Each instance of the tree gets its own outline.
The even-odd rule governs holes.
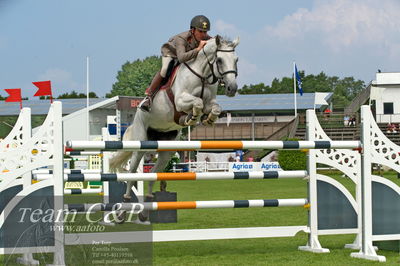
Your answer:
[[[360,80],[355,80],[354,77],[346,77],[341,79],[336,76],[329,77],[323,72],[316,75],[311,74],[306,76],[304,71],[299,71],[302,82],[303,92],[307,93],[318,92],[333,92],[333,97],[332,101],[336,108],[343,108],[349,104],[365,87],[364,81]],[[238,90],[239,94],[263,94],[267,93],[271,94],[278,93],[293,93],[293,77],[284,77],[281,79],[274,78],[270,86],[263,83],[255,84],[245,85],[240,89]]]
[[[65,93],[58,96],[57,99],[63,99],[80,98],[84,98],[88,97],[85,95],[87,94],[81,93],[78,94],[74,89],[73,91],[69,93]],[[98,98],[98,97],[95,92],[89,92],[89,98]],[[42,99],[43,95],[41,98]],[[48,97],[50,96],[45,96]]]
[[[117,95],[134,96],[144,96],[146,88],[149,86],[156,72],[161,69],[161,56],[150,56],[142,60],[138,59],[133,62],[127,62],[122,66],[122,70],[118,71],[117,78],[117,82],[114,83],[111,92],[105,96],[107,97],[112,97]]]
[[[261,83],[253,85],[253,84],[248,85],[244,85],[239,91],[239,94],[265,94],[270,93],[270,91],[271,87],[267,85],[267,86],[262,83]]]

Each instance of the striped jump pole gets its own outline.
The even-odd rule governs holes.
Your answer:
[[[250,200],[229,200],[207,201],[193,201],[171,202],[155,202],[133,203],[112,203],[104,204],[106,203],[84,204],[65,204],[65,210],[81,212],[88,211],[108,211],[125,210],[129,211],[146,210],[152,211],[163,210],[192,209],[226,208],[243,208],[266,207],[288,207],[305,206],[309,203],[307,199],[299,198],[301,199],[272,199]]]
[[[74,157],[70,158],[66,158],[62,159],[66,162],[75,161],[88,161],[88,158],[86,157]]]
[[[64,169],[64,174],[99,174],[101,173],[101,169]],[[39,169],[38,170],[34,170],[33,169],[32,174],[53,174],[53,170],[49,169]]]
[[[87,194],[98,194],[103,192],[102,189],[103,188],[93,189],[86,189],[72,188],[70,189],[64,189],[64,194],[67,195]]]
[[[90,150],[113,151],[121,150],[128,151],[135,151],[139,150],[146,151],[174,151],[197,150],[226,150],[249,149],[253,150],[274,149],[358,149],[362,147],[360,141],[67,141],[66,146],[78,150]]]
[[[149,181],[197,180],[225,180],[232,179],[236,180],[251,179],[266,179],[289,178],[304,178],[308,176],[307,171],[301,170],[294,171],[265,171],[243,172],[209,172],[197,173],[193,172],[175,173],[116,173],[84,174],[64,174],[64,181],[73,182],[96,181]],[[45,180],[52,176],[48,174],[36,175],[37,180]]]
[[[64,153],[66,154],[64,155],[73,156],[85,156],[96,155],[100,155],[103,153],[100,151],[68,151]]]

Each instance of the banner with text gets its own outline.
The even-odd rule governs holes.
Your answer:
[[[260,171],[278,171],[282,170],[278,162],[230,162],[229,165],[229,172],[235,172]]]

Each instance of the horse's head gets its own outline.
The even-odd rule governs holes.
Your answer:
[[[214,72],[215,76],[219,79],[225,88],[225,94],[230,97],[234,96],[238,88],[236,78],[238,73],[237,66],[238,58],[235,52],[235,48],[239,43],[239,38],[237,38],[233,41],[224,40],[219,36],[217,36],[211,40],[207,44],[205,48],[209,50],[209,52],[214,52]]]

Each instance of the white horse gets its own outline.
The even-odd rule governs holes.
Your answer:
[[[180,65],[170,91],[160,90],[154,98],[150,112],[144,112],[138,109],[132,125],[128,127],[122,140],[174,140],[178,138],[182,128],[196,125],[199,121],[205,125],[213,125],[222,111],[216,100],[216,94],[218,85],[217,80],[225,85],[225,94],[230,97],[234,96],[237,90],[237,64],[238,58],[235,53],[235,48],[239,42],[238,38],[233,41],[224,40],[218,36],[209,40],[194,60]],[[130,172],[136,172],[141,159],[145,152],[141,151],[135,152],[119,151],[110,159],[110,169],[119,172],[124,171],[124,167],[130,158]],[[158,159],[151,172],[162,172],[175,152],[171,151],[163,151],[158,153]],[[128,182],[124,200],[129,200],[133,182]],[[148,193],[151,197],[154,182],[149,182]]]

